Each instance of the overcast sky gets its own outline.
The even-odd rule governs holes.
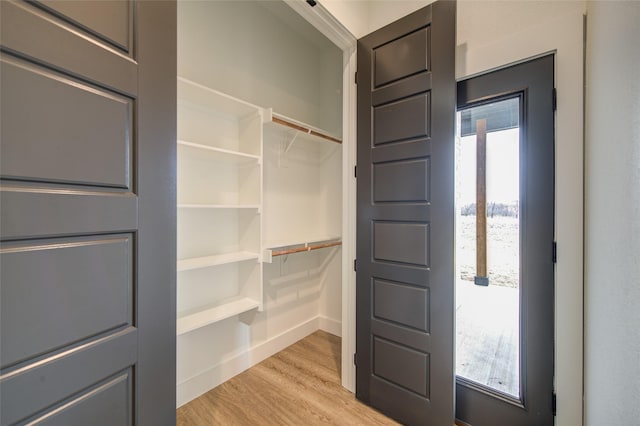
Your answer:
[[[515,128],[503,131],[492,132],[487,135],[487,202],[506,203],[511,203],[519,200],[519,129]],[[458,202],[459,206],[475,203],[476,197],[476,150],[475,135],[459,139],[461,146],[457,169],[457,190],[459,197]]]

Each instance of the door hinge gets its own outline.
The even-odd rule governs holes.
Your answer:
[[[553,242],[552,251],[552,261],[554,264],[557,263],[557,242],[555,241]]]
[[[553,88],[552,95],[552,103],[553,111],[556,111],[557,109],[557,92],[556,88]]]
[[[556,394],[554,391],[552,394],[552,412],[553,416],[556,416],[557,408],[557,399]]]
[[[354,271],[357,271],[357,259],[354,259],[354,261],[353,265]]]
[[[354,74],[354,82],[357,86],[357,70]]]
[[[354,365],[358,366],[357,365],[357,353],[354,353],[353,360]]]
[[[357,166],[354,166],[354,177],[357,178]]]

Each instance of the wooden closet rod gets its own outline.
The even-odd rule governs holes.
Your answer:
[[[290,122],[281,118],[273,116],[272,121],[281,125],[309,134],[325,139],[332,142],[338,143],[342,143],[341,140],[329,135],[320,132],[312,129],[307,128],[295,123]]]
[[[304,252],[325,248],[327,248],[341,245],[343,243],[340,241],[333,241],[329,242],[322,242],[315,244],[306,244],[302,247],[290,248],[286,248],[279,250],[272,250],[272,257],[286,255],[295,253]]]

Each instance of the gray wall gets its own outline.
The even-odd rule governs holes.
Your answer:
[[[640,2],[588,2],[586,105],[586,183],[585,325],[585,424],[602,426],[623,424],[640,419],[640,308],[640,46]]]

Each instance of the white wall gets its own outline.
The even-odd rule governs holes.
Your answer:
[[[367,32],[372,32],[396,20],[433,2],[432,0],[388,0],[386,1],[372,1],[371,3],[370,18],[368,27],[369,31]]]
[[[457,4],[457,33],[456,78],[461,79],[546,53],[556,53],[556,85],[558,92],[558,109],[556,117],[556,239],[558,243],[558,263],[556,269],[556,388],[558,395],[558,412],[556,425],[582,425],[583,331],[583,117],[583,15],[587,9],[585,1],[461,1]],[[432,1],[382,0],[369,1],[351,0],[319,0],[331,11],[338,11],[337,17],[358,38],[428,4]],[[368,16],[368,24],[362,25],[363,16]],[[370,8],[364,13],[365,7],[362,2]],[[342,3],[339,8],[333,3]]]
[[[360,38],[371,32],[384,26],[432,2],[434,0],[319,0],[320,3],[350,31],[356,38]]]
[[[262,107],[271,107],[277,112],[320,128],[334,134],[340,134],[342,129],[341,115],[323,113],[328,107],[333,111],[341,111],[342,91],[341,73],[342,51],[333,45],[284,4],[272,2],[257,2],[180,1],[177,13],[179,23],[188,22],[187,26],[179,24],[178,39],[178,75],[216,89],[222,92]],[[337,64],[338,68],[333,68],[333,75],[326,77],[326,67]]]
[[[370,10],[371,2],[359,0],[318,0],[327,10],[333,16],[357,38],[369,33]]]
[[[601,426],[637,423],[640,416],[640,295],[640,48],[640,2],[588,2],[586,121],[586,254],[585,394],[585,419],[587,425]]]

